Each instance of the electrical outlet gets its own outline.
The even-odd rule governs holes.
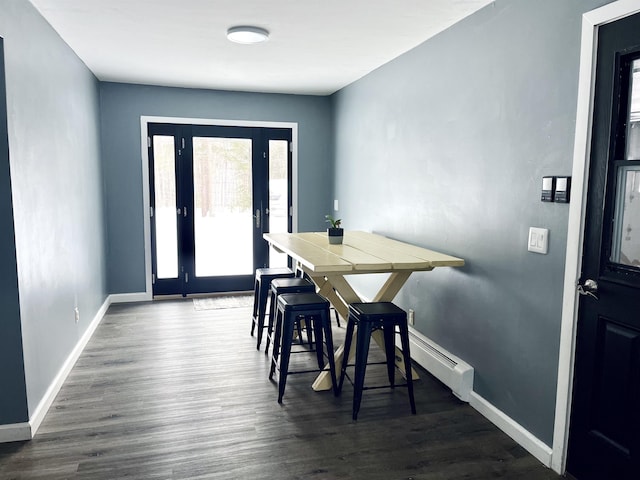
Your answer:
[[[75,323],[78,324],[79,322],[80,315],[79,312],[79,308],[77,307],[74,308],[75,319]]]
[[[408,314],[408,321],[409,325],[414,326],[415,324],[415,313],[413,309],[409,309]]]

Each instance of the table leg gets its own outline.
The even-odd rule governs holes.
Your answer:
[[[309,274],[318,287],[318,293],[326,297],[339,314],[346,320],[348,319],[348,303],[361,302],[360,298],[343,276],[334,276],[328,277]],[[332,386],[330,373],[328,367],[321,372],[313,383],[312,388],[316,391],[330,390]],[[344,345],[340,345],[334,353],[336,373],[338,376],[342,368]],[[348,361],[351,361],[355,355],[355,349],[351,349]]]
[[[323,371],[319,373],[312,385],[313,391],[324,391],[332,389],[332,382],[328,365]],[[341,344],[336,350],[334,354],[336,376],[339,381],[343,360],[344,362],[344,344]],[[352,348],[349,354],[349,358],[346,362],[352,361],[355,354],[355,348]],[[352,343],[355,342],[355,331]]]
[[[348,305],[338,296],[334,287],[324,276],[310,276],[317,287],[317,293],[328,299],[331,304],[342,317],[346,318],[348,314]]]
[[[376,302],[380,302],[384,301],[391,302],[406,282],[412,273],[408,271],[402,271],[400,272],[395,272],[391,273],[372,301]]]
[[[408,279],[412,272],[402,271],[404,272],[393,272],[375,296],[373,301],[378,302],[391,302]],[[403,360],[402,351],[396,346],[395,364],[402,374],[404,378],[406,378],[406,374]],[[377,344],[384,350],[384,339],[382,333],[379,331],[375,331],[372,335]],[[417,372],[412,366],[412,380],[420,379]]]
[[[318,293],[326,297],[342,317],[348,321],[348,304],[363,301],[343,276],[335,276],[327,277],[313,274],[308,272],[313,281],[318,287]],[[409,277],[411,272],[393,272],[374,298],[374,301],[392,301]],[[330,373],[328,368],[320,372],[312,386],[314,391],[330,390],[332,386]],[[334,353],[336,372],[340,372],[342,366],[344,345],[340,345]],[[406,374],[401,350],[396,346],[395,364],[405,379]],[[372,336],[375,342],[384,350],[384,339],[381,332],[375,331]],[[352,361],[355,355],[355,348],[351,348],[348,362]],[[412,379],[417,380],[419,376],[416,370],[412,367]],[[355,338],[351,343],[355,345]]]

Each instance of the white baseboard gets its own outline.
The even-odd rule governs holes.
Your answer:
[[[30,435],[28,439],[33,438],[45,417],[54,400],[86,345],[104,316],[111,302],[110,297],[107,298],[94,317],[89,326],[72,351],[51,384],[30,418],[29,424],[30,426]]]
[[[68,357],[52,382],[27,423],[0,425],[0,443],[29,440],[33,438],[37,432],[48,411],[73,367],[112,303],[126,303],[152,300],[152,296],[146,293],[117,294],[108,296],[96,314],[88,327]]]
[[[471,406],[505,433],[547,467],[551,468],[552,454],[552,449],[507,415],[476,393],[473,389],[473,368],[457,357],[443,349],[428,338],[410,327],[411,356],[413,360],[422,366],[449,388],[460,399],[468,402]],[[444,356],[445,361],[440,360],[440,356]]]
[[[548,468],[552,465],[553,450],[510,417],[473,391],[473,368],[457,357],[443,349],[418,331],[410,327],[410,344],[412,360],[419,364],[452,390],[455,395],[463,401],[467,401],[473,408],[490,421]],[[453,375],[450,368],[435,361],[431,346],[460,365],[460,371],[456,370]]]
[[[149,301],[153,300],[153,296],[151,293],[143,292],[136,293],[114,294],[109,296],[110,304],[121,303],[125,303],[140,302]]]
[[[470,396],[470,405],[514,440],[547,467],[551,468],[552,453],[552,449],[504,413],[475,392],[472,392]]]

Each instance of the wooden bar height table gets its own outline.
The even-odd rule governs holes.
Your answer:
[[[346,231],[342,245],[329,244],[326,232],[281,233],[266,233],[263,238],[274,248],[290,256],[299,268],[303,270],[317,286],[317,292],[327,298],[341,317],[348,319],[348,304],[358,302],[366,302],[354,290],[345,277],[356,274],[386,273],[390,275],[371,301],[375,302],[386,301],[391,302],[413,272],[420,271],[430,271],[437,267],[452,267],[464,265],[465,260],[375,234],[362,231]],[[327,390],[331,388],[331,379],[327,372],[322,371],[313,384],[314,390]],[[343,345],[335,351],[337,372],[341,369]],[[379,343],[383,342],[382,335],[373,337]],[[417,373],[413,372],[413,378],[417,378]],[[403,371],[402,364],[397,365]]]

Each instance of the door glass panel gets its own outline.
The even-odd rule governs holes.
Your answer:
[[[284,140],[269,140],[269,233],[288,233],[288,141]],[[281,253],[270,247],[269,254],[269,265],[272,267],[287,267],[288,258],[286,254]]]
[[[611,262],[640,268],[640,165],[638,166],[624,166],[619,168],[618,173],[616,205],[616,212],[614,220],[614,230]]]
[[[632,63],[631,74],[632,75],[631,82],[630,105],[627,131],[626,160],[640,160],[640,58]]]
[[[153,135],[154,167],[154,184],[155,208],[154,215],[156,234],[156,247],[157,277],[161,279],[178,278],[178,252],[177,245],[178,231],[176,211],[176,188],[174,136],[161,136]]]
[[[194,222],[195,272],[196,277],[253,274],[253,223],[252,200],[252,139],[201,137],[193,137]]]

